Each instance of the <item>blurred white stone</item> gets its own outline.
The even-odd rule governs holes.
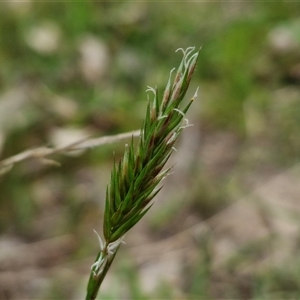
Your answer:
[[[135,2],[128,1],[124,1],[117,6],[115,6],[115,8],[114,13],[111,15],[110,22],[116,25],[116,24],[120,26],[137,25],[147,17],[148,13],[148,6],[145,2],[141,2],[133,1]]]
[[[35,51],[41,54],[49,55],[57,51],[59,47],[61,40],[61,31],[57,24],[49,21],[46,21],[29,29],[25,36],[25,40],[28,46]]]
[[[109,64],[109,53],[107,47],[104,42],[97,38],[92,36],[84,36],[80,41],[79,46],[79,50],[81,57],[80,56],[79,66],[82,73],[85,78],[88,82],[93,83],[97,82],[106,72]]]
[[[299,50],[300,45],[292,31],[287,28],[283,27],[277,27],[270,32],[269,37],[269,44],[273,53],[280,55],[284,55]]]
[[[79,109],[77,104],[73,99],[61,96],[55,96],[52,100],[51,104],[51,108],[55,113],[59,115],[63,118],[66,119],[70,119],[72,118],[78,113]]]

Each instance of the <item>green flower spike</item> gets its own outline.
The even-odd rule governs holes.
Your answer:
[[[195,47],[190,47],[185,50],[177,49],[183,52],[183,57],[173,80],[172,75],[174,68],[171,73],[162,97],[160,97],[157,88],[148,87],[147,92],[153,93],[153,97],[148,97],[148,104],[145,118],[142,128],[138,147],[134,150],[133,141],[125,147],[124,155],[119,163],[114,162],[110,184],[106,190],[106,195],[103,228],[104,243],[96,231],[99,240],[100,250],[92,267],[87,289],[86,300],[95,299],[101,284],[107,273],[122,242],[124,235],[146,214],[153,204],[152,200],[162,188],[157,188],[159,184],[170,172],[170,168],[163,170],[165,165],[173,151],[175,143],[181,131],[189,125],[185,115],[197,94],[197,91],[188,104],[182,110],[180,106],[185,95],[197,63],[199,52],[194,53]]]

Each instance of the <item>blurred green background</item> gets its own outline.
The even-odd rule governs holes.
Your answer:
[[[169,177],[153,208],[139,225],[130,232],[99,295],[99,299],[295,299],[300,295],[299,215],[300,101],[300,3],[283,1],[199,2],[71,2],[6,1],[0,3],[0,144],[1,160],[37,146],[56,146],[89,136],[96,137],[115,134],[139,129],[146,109],[146,86],[157,86],[162,93],[170,72],[180,62],[181,52],[175,53],[176,48],[202,47],[197,68],[189,90],[189,98],[199,85],[199,95],[188,115],[193,126],[184,132],[172,160],[175,173]],[[0,299],[83,299],[89,272],[98,250],[97,239],[92,230],[100,232],[106,185],[109,179],[113,156],[120,157],[124,147],[124,141],[71,155],[55,155],[50,158],[60,163],[60,167],[38,158],[22,162],[0,177]]]

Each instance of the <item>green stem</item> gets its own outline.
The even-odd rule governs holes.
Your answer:
[[[87,289],[87,294],[85,300],[94,300],[96,297],[98,293],[100,287],[111,265],[120,246],[118,246],[112,255],[108,257],[108,261],[106,263],[102,272],[97,276],[96,276],[92,271],[88,282]],[[101,251],[98,254],[96,259],[95,262],[97,261],[100,255]]]

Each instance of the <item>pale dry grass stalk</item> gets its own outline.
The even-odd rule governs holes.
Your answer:
[[[175,142],[183,129],[189,126],[185,115],[197,94],[197,91],[188,104],[184,107],[180,108],[196,66],[199,52],[194,53],[195,48],[191,47],[184,50],[179,48],[183,53],[183,57],[174,77],[172,77],[172,70],[163,95],[159,96],[158,89],[149,87],[147,91],[154,94],[149,99],[145,119],[142,127],[138,148],[134,149],[133,140],[130,145],[126,145],[124,155],[120,162],[114,164],[111,175],[111,181],[106,191],[106,197],[103,227],[104,242],[97,232],[100,246],[100,250],[92,267],[87,289],[86,300],[95,299],[101,284],[106,275],[123,240],[124,235],[144,216],[153,204],[152,201],[161,188],[158,188],[159,183],[169,174],[170,168],[163,170],[165,165],[173,151]]]
[[[141,131],[137,130],[136,131],[119,134],[111,136],[105,136],[97,138],[87,139],[80,140],[65,146],[59,147],[40,147],[27,150],[5,159],[0,162],[0,176],[11,170],[12,167],[16,164],[29,159],[39,159],[43,164],[43,162],[55,164],[59,164],[53,160],[45,159],[55,154],[63,154],[74,151],[79,150],[89,149],[95,147],[103,146],[103,145],[112,143],[117,142],[121,140],[139,136]]]

